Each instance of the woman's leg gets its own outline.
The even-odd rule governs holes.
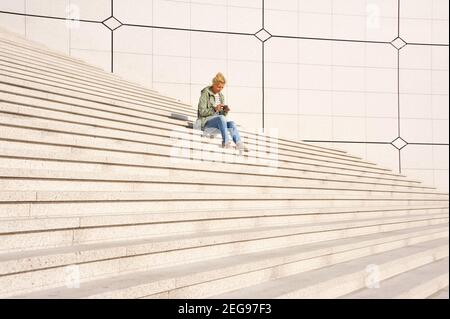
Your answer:
[[[234,143],[238,144],[241,140],[241,138],[238,130],[234,122],[232,121],[228,122],[227,123],[227,127],[230,132]]]
[[[224,145],[228,144],[229,140],[227,129],[227,125],[225,116],[221,115],[220,116],[214,117],[207,121],[205,125],[204,130],[206,131],[209,129],[218,129],[220,132],[222,136],[222,144]]]

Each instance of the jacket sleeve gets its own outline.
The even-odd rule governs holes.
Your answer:
[[[215,112],[213,108],[209,108],[208,105],[208,97],[209,97],[207,92],[205,92],[201,95],[198,106],[198,110],[199,116],[204,117],[212,116]]]
[[[218,113],[221,115],[227,116],[228,112],[226,112],[223,110],[222,110]],[[222,104],[226,104],[225,102],[225,98],[223,94],[222,96]]]

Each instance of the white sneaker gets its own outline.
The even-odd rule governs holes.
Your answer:
[[[238,142],[236,145],[236,149],[240,151],[248,152],[249,151],[247,147],[246,147],[242,141]]]
[[[228,144],[222,144],[222,148],[227,149],[232,149],[234,148],[231,142],[226,143]]]

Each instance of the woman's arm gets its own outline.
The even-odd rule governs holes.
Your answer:
[[[229,110],[228,106],[224,105],[226,104],[225,101],[225,97],[221,92],[221,101],[223,106],[226,106],[226,108],[222,108],[219,112],[220,115],[228,116],[227,115],[229,111]]]
[[[198,106],[199,116],[204,117],[212,116],[215,112],[216,111],[212,108],[208,107],[208,102],[209,96],[207,92],[205,92],[201,95]]]

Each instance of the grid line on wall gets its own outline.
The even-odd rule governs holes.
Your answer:
[[[111,30],[111,73],[114,73],[114,30]],[[111,17],[114,17],[114,0],[111,0],[111,5],[110,3],[111,9]]]

